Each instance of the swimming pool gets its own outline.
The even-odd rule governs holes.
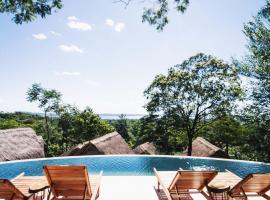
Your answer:
[[[26,175],[43,175],[43,165],[87,165],[90,174],[95,174],[102,170],[103,170],[105,176],[113,175],[114,176],[130,176],[128,175],[137,176],[149,176],[153,175],[153,168],[164,171],[171,170],[178,170],[179,168],[186,169],[214,169],[220,171],[227,169],[242,177],[250,173],[270,173],[270,164],[255,162],[232,160],[191,157],[169,156],[162,156],[118,155],[112,156],[91,156],[69,157],[62,157],[41,159],[4,162],[0,162],[0,178],[12,178],[24,171]]]

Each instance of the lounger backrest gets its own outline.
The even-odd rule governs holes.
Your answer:
[[[44,172],[47,178],[49,184],[52,190],[52,194],[56,197],[62,196],[65,197],[73,197],[80,198],[82,199],[84,195],[84,191],[86,196],[84,197],[88,199],[91,198],[92,193],[91,190],[89,178],[87,168],[86,166],[44,166]]]
[[[270,174],[250,174],[247,176],[237,184],[231,189],[231,193],[238,193],[242,192],[243,189],[244,191],[245,192],[252,192],[263,193],[267,192],[270,188]]]
[[[218,172],[216,171],[185,171],[179,170],[177,173],[168,189],[169,189],[169,191],[176,189],[178,190],[193,189],[202,190],[206,185],[208,183],[216,176]]]
[[[24,199],[25,197],[8,179],[0,179],[0,199],[4,199],[8,200],[13,199]]]

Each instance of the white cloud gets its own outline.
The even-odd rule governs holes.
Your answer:
[[[63,51],[69,53],[84,53],[84,50],[75,45],[60,45],[59,48]]]
[[[68,19],[68,20],[73,21],[78,21],[79,19],[77,17],[73,16],[69,16]]]
[[[45,34],[41,33],[37,34],[32,34],[33,37],[38,40],[46,40],[47,38],[47,36]]]
[[[61,36],[62,34],[54,31],[50,31],[51,34],[55,36]]]
[[[70,21],[66,24],[72,29],[74,29],[82,31],[88,31],[92,30],[92,26],[89,24],[84,22],[76,21]]]
[[[72,76],[79,76],[80,74],[80,72],[72,72],[66,71],[61,73],[63,74],[61,75]]]
[[[123,31],[124,27],[125,29],[125,24],[121,22],[117,22],[119,23],[116,23],[115,28],[114,26],[115,31],[119,32]]]
[[[0,103],[3,103],[4,101],[1,97],[0,99]]]
[[[91,86],[96,87],[100,85],[100,83],[95,81],[87,80],[83,81],[88,85]]]
[[[67,24],[71,29],[75,29],[81,31],[88,31],[92,30],[92,26],[89,24],[85,22],[80,21],[77,17],[73,16],[69,16],[71,17],[68,17],[69,22]]]
[[[114,21],[111,19],[106,19],[105,21],[106,25],[110,26],[111,27],[115,26],[114,25]]]
[[[54,75],[59,76],[79,76],[82,74],[80,72],[76,71],[67,71],[61,72],[53,71]]]

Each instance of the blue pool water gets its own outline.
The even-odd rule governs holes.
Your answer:
[[[47,159],[27,160],[12,162],[6,162],[0,163],[0,178],[12,178],[24,171],[26,175],[43,175],[42,169],[44,165],[87,165],[90,174],[95,174],[102,170],[103,170],[105,176],[110,175],[118,176],[119,175],[125,175],[146,176],[153,175],[153,168],[164,171],[169,170],[178,170],[179,168],[186,169],[196,169],[200,170],[207,169],[214,169],[220,171],[227,169],[242,177],[250,173],[270,173],[270,164],[255,162],[250,162],[230,160],[197,158],[189,157],[165,156],[85,156],[81,157],[71,157]]]

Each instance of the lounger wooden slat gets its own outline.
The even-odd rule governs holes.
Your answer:
[[[258,195],[270,200],[270,198],[266,193],[269,189],[270,191],[270,174],[250,174],[236,184],[230,191],[230,195],[233,197],[242,197],[245,199],[247,199],[248,193],[255,193]]]
[[[168,178],[164,177],[164,173],[162,172],[159,173],[154,167],[154,172],[157,178],[158,182],[158,191],[160,186],[162,187],[163,191],[166,196],[168,200],[179,199],[191,199],[190,193],[193,192],[199,192],[207,198],[208,198],[207,194],[203,191],[203,189],[206,185],[208,183],[217,175],[217,171],[198,171],[180,170],[176,172],[174,172],[174,178],[170,180],[170,184],[168,186]],[[168,172],[166,177],[170,176],[170,178],[172,177],[171,172]]]
[[[25,200],[31,198],[33,195],[33,193],[29,193],[29,188],[34,184],[38,183],[38,182],[46,180],[46,177],[40,176],[25,176],[22,174],[17,177],[11,180],[5,179],[0,179],[0,199],[11,200],[9,199],[18,200],[16,199]]]
[[[62,200],[66,198],[71,199],[89,199],[93,200],[98,198],[99,194],[99,189],[102,175],[102,171],[98,176],[90,176],[89,178],[87,167],[85,166],[44,166],[44,172],[50,185],[52,194],[53,194],[54,198]]]

